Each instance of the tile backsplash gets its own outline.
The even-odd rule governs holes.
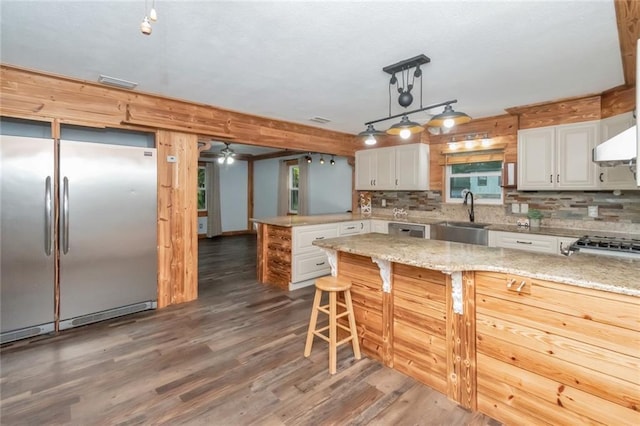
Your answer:
[[[504,205],[497,206],[487,205],[475,205],[476,222],[516,224],[517,219],[527,216],[522,213],[512,213],[512,204],[527,204],[529,209],[539,209],[543,215],[542,225],[553,227],[569,227],[579,229],[594,229],[640,233],[640,191],[625,191],[620,195],[615,195],[611,192],[557,192],[535,191],[528,192],[508,191],[505,196]],[[403,208],[409,211],[409,217],[431,218],[455,220],[468,220],[467,206],[443,203],[441,191],[373,191],[369,193],[374,214],[391,214],[393,208]],[[589,217],[588,206],[597,206],[597,217]]]

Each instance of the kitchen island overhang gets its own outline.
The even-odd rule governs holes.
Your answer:
[[[419,380],[444,394],[466,408],[479,411],[505,423],[616,423],[636,424],[640,422],[640,315],[640,261],[577,254],[567,257],[438,241],[401,238],[380,234],[365,234],[315,241],[315,245],[328,252],[337,266],[333,273],[351,280],[360,346],[366,355]]]

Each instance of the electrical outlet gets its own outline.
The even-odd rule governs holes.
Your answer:
[[[382,199],[381,202],[381,207],[386,207],[386,199]]]
[[[588,216],[590,217],[597,218],[598,216],[598,207],[597,205],[595,206],[588,206]]]
[[[514,213],[520,213],[520,204],[518,203],[514,203],[512,204],[511,205],[511,212]]]

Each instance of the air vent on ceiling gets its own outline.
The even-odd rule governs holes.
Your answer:
[[[321,124],[325,124],[330,122],[332,120],[323,117],[315,116],[311,118],[308,120]]]
[[[126,80],[108,76],[100,74],[97,82],[107,85],[125,89],[133,89],[139,84],[134,82]]]

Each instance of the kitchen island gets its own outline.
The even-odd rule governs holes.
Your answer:
[[[466,408],[479,411],[505,423],[549,424],[640,424],[640,261],[575,254],[568,257],[437,241],[401,238],[376,233],[316,241],[312,244],[327,250],[337,269],[334,273],[352,282],[352,295],[361,348],[365,354],[436,389]]]

